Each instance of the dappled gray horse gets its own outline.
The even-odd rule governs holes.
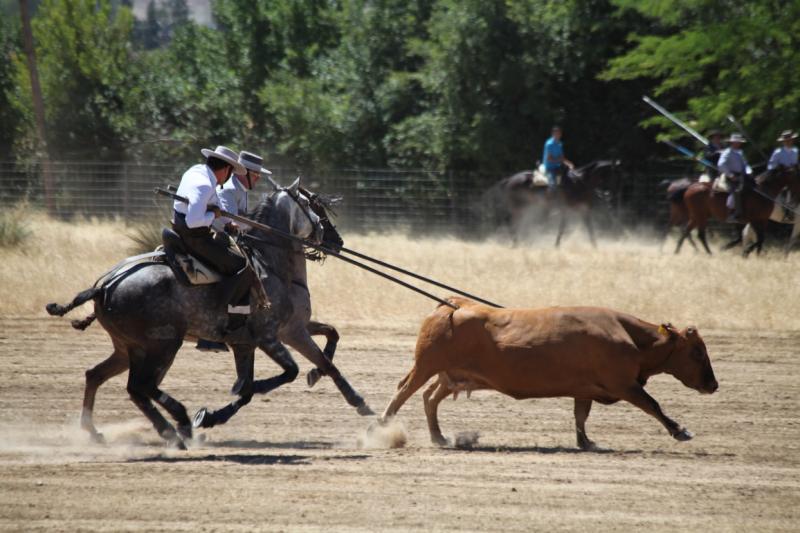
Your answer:
[[[159,435],[172,445],[184,448],[183,440],[192,437],[192,424],[183,405],[159,388],[184,339],[204,338],[224,342],[228,317],[226,301],[222,298],[220,284],[188,286],[178,280],[170,267],[162,261],[140,263],[119,276],[105,275],[99,284],[78,294],[69,305],[47,304],[48,313],[59,316],[92,299],[95,305],[94,315],[73,324],[80,329],[87,327],[95,317],[111,337],[115,351],[106,360],[86,372],[86,385],[81,424],[97,440],[103,439],[91,420],[96,391],[106,380],[130,368],[127,389],[132,400],[152,423]],[[253,229],[249,233],[256,238],[249,245],[255,266],[270,302],[268,309],[254,309],[246,324],[252,339],[233,345],[238,377],[234,392],[239,395],[236,410],[249,402],[253,394],[274,389],[274,378],[260,381],[253,381],[252,364],[255,348],[259,347],[278,363],[292,358],[278,339],[278,330],[293,314],[290,293],[291,275],[299,246],[287,239]],[[319,217],[309,209],[308,199],[298,192],[296,183],[265,197],[253,214],[255,220],[302,238],[315,237],[318,241],[321,231]],[[330,376],[348,402],[363,412],[369,411],[362,397],[356,393],[331,362],[320,352],[321,357],[309,357],[324,375]],[[165,409],[177,423],[177,431],[158,410],[153,402]]]

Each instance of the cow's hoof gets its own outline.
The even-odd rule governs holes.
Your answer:
[[[445,447],[449,445],[450,443],[443,435],[439,434],[440,435],[431,435],[431,442],[435,445],[441,447]]]
[[[315,386],[317,382],[321,379],[322,375],[318,369],[314,368],[308,372],[306,376],[307,382],[308,387],[311,388]]]
[[[691,440],[694,436],[691,432],[684,428],[673,435],[675,439],[682,442]]]
[[[362,416],[370,416],[375,414],[373,410],[364,402],[363,402],[356,407],[358,414]]]

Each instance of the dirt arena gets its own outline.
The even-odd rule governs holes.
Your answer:
[[[0,251],[0,530],[206,531],[565,530],[779,531],[797,530],[800,517],[800,417],[797,413],[800,376],[800,253],[787,260],[776,254],[744,261],[730,254],[671,256],[656,245],[631,242],[604,243],[597,252],[575,239],[563,250],[393,236],[350,237],[347,244],[510,305],[590,304],[617,307],[650,320],[697,325],[705,338],[721,390],[704,397],[665,375],[653,378],[647,388],[667,413],[696,434],[690,443],[673,442],[658,422],[630,405],[594,406],[586,429],[603,450],[587,453],[576,450],[571,399],[517,401],[485,391],[443,402],[440,417],[445,435],[478,432],[470,449],[430,445],[419,393],[401,409],[394,435],[365,437],[370,419],[359,417],[326,379],[310,390],[301,379],[253,402],[226,425],[203,432],[205,439],[186,452],[166,449],[126,395],[124,375],[109,381],[97,396],[96,422],[109,444],[93,445],[78,427],[84,371],[110,354],[109,339],[96,324],[84,333],[71,329],[67,320],[43,316],[42,305],[50,300],[66,301],[129,251],[118,236],[125,229],[91,222],[68,225],[38,219],[39,245],[26,251]],[[382,410],[410,365],[418,322],[434,304],[330,260],[309,271],[318,319],[336,324],[342,336],[336,358],[340,368],[376,411]],[[192,411],[227,404],[234,373],[231,355],[201,353],[186,345],[162,385]],[[255,367],[258,378],[274,374],[278,368],[263,355]],[[385,441],[404,433],[406,447],[387,450]],[[298,359],[304,374],[310,363]]]

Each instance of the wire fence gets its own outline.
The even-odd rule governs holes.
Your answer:
[[[298,175],[302,176],[304,185],[315,192],[340,196],[344,199],[337,208],[337,223],[349,229],[356,228],[363,231],[394,229],[415,232],[478,235],[492,230],[502,222],[488,192],[493,184],[505,177],[473,173],[348,169],[322,171],[308,176],[293,168],[273,168],[273,176],[280,184],[287,185]],[[176,184],[190,163],[170,164],[104,163],[83,161],[54,161],[46,165],[0,162],[0,205],[5,207],[21,203],[46,211],[53,216],[67,219],[78,216],[122,219],[133,223],[160,218],[166,220],[170,217],[171,202],[153,194],[154,187]],[[623,169],[604,184],[605,193],[595,207],[595,215],[600,230],[633,225],[661,226],[666,220],[668,208],[661,180],[684,176],[684,170],[676,166],[657,169],[645,169],[633,174]],[[269,184],[262,179],[252,196],[269,191]]]

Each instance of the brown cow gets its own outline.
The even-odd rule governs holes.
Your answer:
[[[587,307],[557,307],[538,309],[495,309],[459,297],[450,297],[459,310],[441,305],[423,321],[417,341],[414,367],[400,383],[396,394],[384,412],[382,420],[387,421],[421,387],[432,377],[438,375],[438,380],[424,392],[425,410],[432,441],[441,445],[447,442],[440,430],[437,417],[437,405],[448,395],[482,389],[495,390],[517,399],[552,397],[575,397],[574,411],[578,446],[585,450],[594,448],[594,443],[586,436],[585,425],[593,400],[608,405],[623,399],[658,419],[677,441],[690,440],[693,435],[663,413],[658,403],[643,388],[650,376],[662,373],[671,374],[688,387],[703,393],[714,393],[718,387],[703,340],[693,326],[680,332],[669,324],[658,326],[610,309]]]

